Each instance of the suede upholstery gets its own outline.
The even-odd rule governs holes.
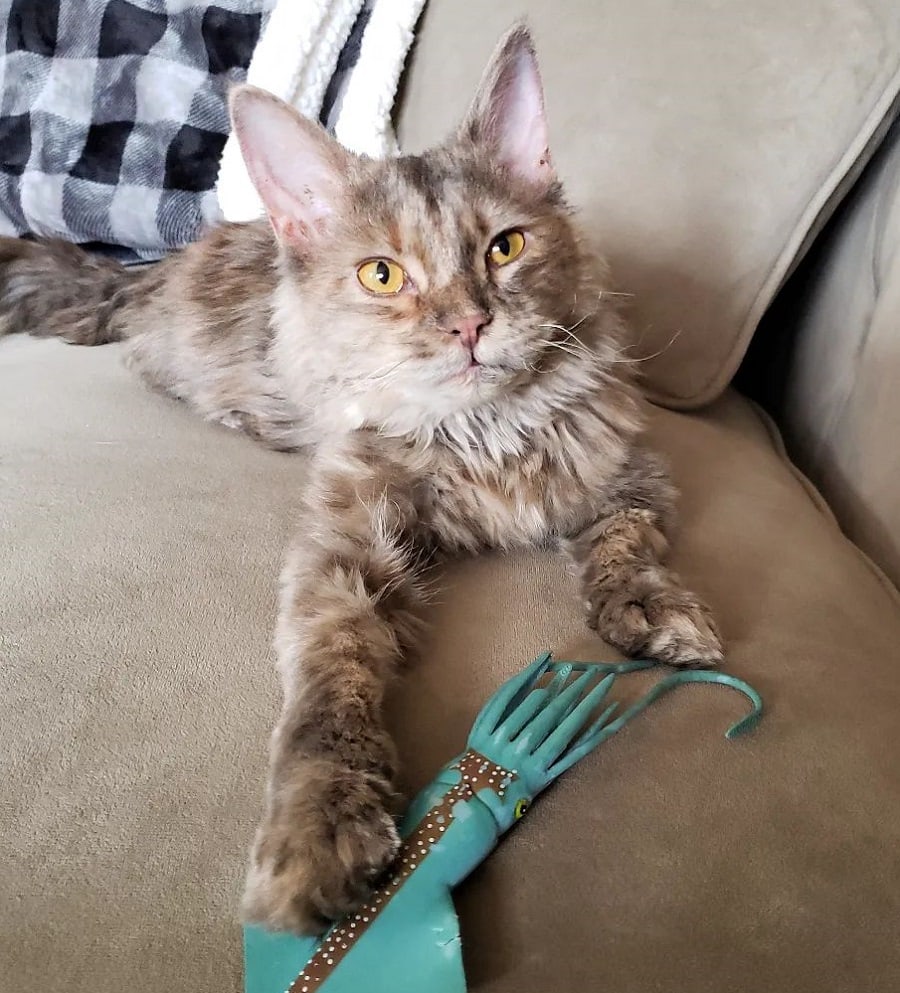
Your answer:
[[[793,281],[766,326],[763,340],[755,347],[754,364],[760,378],[777,368],[776,383],[757,385],[781,419],[792,455],[822,490],[849,536],[880,564],[895,583],[900,583],[900,389],[900,351],[897,328],[900,317],[900,124],[895,124],[859,183]]]
[[[451,0],[430,0],[423,17],[406,81],[398,128],[402,148],[414,152],[440,139],[461,119],[495,39],[517,18],[526,14],[535,36],[544,78],[554,159],[588,232],[611,261],[621,289],[634,295],[629,316],[640,338],[636,353],[654,357],[643,366],[654,395],[668,406],[695,408],[718,396],[731,379],[759,321],[785,277],[867,159],[895,114],[900,82],[900,6],[891,0],[755,0],[751,3],[722,3],[718,0],[635,0],[619,4],[580,0],[552,3],[517,0],[478,0],[461,6]]]
[[[822,500],[788,463],[769,421],[727,385],[763,310],[891,121],[900,65],[900,6],[890,0],[776,0],[551,4],[430,0],[406,85],[399,137],[410,151],[438,137],[461,115],[494,40],[522,12],[529,13],[544,69],[555,159],[590,232],[611,256],[621,289],[636,294],[629,307],[655,397],[696,412],[650,409],[651,441],[668,455],[683,497],[674,565],[714,607],[728,644],[727,669],[760,689],[768,711],[752,736],[729,743],[721,735],[746,704],[724,688],[687,687],[659,704],[554,785],[458,894],[471,993],[649,993],[887,993],[900,989],[900,773],[895,734],[900,705],[900,597],[841,530]],[[270,646],[277,576],[307,471],[303,457],[273,454],[146,390],[122,367],[120,346],[81,350],[53,341],[11,337],[0,343],[0,993],[239,993],[242,981],[238,904],[246,856],[262,801],[268,734],[280,702]],[[584,626],[574,580],[550,552],[461,562],[444,569],[427,645],[390,702],[407,786],[415,790],[458,750],[485,696],[546,647],[563,656],[609,660],[613,653]],[[890,528],[896,475],[875,476],[896,403],[887,369],[896,266],[884,264],[872,327],[878,348],[847,395],[854,426],[833,448],[843,458],[866,436],[863,494]],[[885,185],[847,226],[847,255],[835,248],[833,288],[855,285],[856,244],[870,248],[867,223],[890,198]],[[805,398],[790,429],[800,445],[818,416],[812,403],[822,366],[803,358],[792,395]],[[825,287],[803,334],[812,355],[837,332],[827,313],[842,295]],[[853,530],[876,556],[885,547],[875,531]],[[642,674],[616,690],[629,698],[652,678]],[[835,311],[858,328],[863,309]]]
[[[0,839],[0,987],[22,993],[62,988],[80,993],[235,993],[242,987],[237,906],[247,848],[261,801],[267,736],[279,695],[269,650],[277,569],[304,477],[304,459],[270,453],[141,388],[120,364],[119,348],[77,349],[52,341],[13,338],[0,342],[0,659]],[[703,415],[653,411],[652,438],[671,457],[685,516],[675,564],[714,604],[729,642],[728,669],[758,686],[769,711],[753,736],[729,744],[721,735],[745,703],[727,690],[688,687],[661,703],[552,788],[458,896],[472,991],[678,990],[825,993],[900,989],[900,769],[893,740],[900,698],[897,664],[900,618],[897,597],[839,531],[820,501],[786,464],[765,424],[745,400],[730,392]],[[458,749],[485,695],[544,647],[593,660],[612,656],[583,626],[572,578],[557,557],[537,554],[460,563],[447,571],[424,656],[395,694],[393,712],[409,786],[419,786]]]

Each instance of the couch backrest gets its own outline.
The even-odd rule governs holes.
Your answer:
[[[561,0],[429,0],[411,61],[397,125],[403,150],[416,151],[443,137],[462,115],[497,38],[524,13],[533,29],[543,70],[555,161],[586,228],[610,260],[620,289],[635,294],[628,309],[652,395],[671,406],[692,408],[713,400],[729,382],[763,313],[796,261],[862,167],[893,117],[900,84],[900,5],[894,0],[691,0],[630,0],[626,3]]]

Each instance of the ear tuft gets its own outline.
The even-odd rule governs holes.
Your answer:
[[[554,182],[555,174],[550,155],[543,91],[535,50],[529,30],[523,23],[518,23],[501,39],[487,67],[462,130],[479,145],[486,146],[495,159],[515,175],[533,184],[545,187]]]
[[[265,207],[276,234],[281,240],[294,243],[310,242],[323,228],[343,197],[346,172],[352,156],[316,123],[304,117],[286,103],[268,92],[250,85],[239,85],[228,95],[231,120],[250,177]]]

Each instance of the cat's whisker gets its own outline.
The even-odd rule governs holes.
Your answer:
[[[550,370],[537,368],[534,364],[529,363],[527,360],[523,360],[523,368],[527,369],[532,375],[541,375],[546,374]]]
[[[410,358],[404,358],[389,366],[382,367],[374,372],[365,376],[365,382],[379,382],[387,379],[400,367],[410,361]]]
[[[387,378],[400,366],[402,365],[405,360],[401,360],[388,366],[383,366],[372,373],[366,375],[366,380],[371,381],[375,381]]]
[[[595,353],[575,332],[585,321],[596,315],[596,310],[587,313],[570,326],[553,323],[547,323],[535,326],[540,329],[558,331],[566,336],[566,344],[576,349],[586,358],[592,358]],[[550,340],[543,340],[543,344],[550,345]]]
[[[581,339],[577,335],[570,331],[571,332],[567,332],[567,343],[571,343],[574,346],[584,351],[585,355],[589,356],[594,354],[592,349]]]
[[[634,348],[634,345],[626,346],[618,352],[614,362],[624,364],[639,364],[658,357],[666,352],[671,347],[681,334],[680,328],[662,348],[650,355],[633,358],[622,357],[629,348]]]
[[[573,325],[567,329],[568,334],[573,332],[590,318],[596,315],[596,311],[592,311],[587,313],[579,320]]]
[[[560,348],[577,357],[584,359],[591,359],[591,353],[582,345],[566,342],[568,343],[555,343],[554,347]]]
[[[584,353],[579,353],[574,347],[557,341],[547,340],[542,343],[548,347],[557,349],[574,358],[579,359],[584,358]]]
[[[561,342],[554,339],[542,339],[538,342],[547,347],[552,347],[566,352],[574,357],[592,358],[594,353],[582,342],[573,335],[572,340]]]
[[[567,334],[572,333],[588,319],[596,315],[596,311],[592,311],[587,313],[569,327],[560,324],[552,323],[547,323],[536,326],[541,329],[553,329]]]

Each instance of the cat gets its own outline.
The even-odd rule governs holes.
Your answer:
[[[272,738],[264,810],[251,850],[243,906],[246,919],[277,929],[311,933],[359,905],[399,847],[392,807],[397,756],[381,717],[385,687],[420,640],[428,569],[438,556],[535,545],[559,548],[576,566],[588,623],[616,648],[676,666],[716,665],[724,654],[712,613],[664,564],[675,519],[673,487],[659,458],[643,446],[641,401],[605,270],[579,236],[550,155],[541,79],[530,33],[517,24],[495,49],[465,121],[443,144],[424,153],[377,161],[352,155],[320,128],[268,93],[242,84],[229,96],[233,127],[268,218],[245,224],[226,224],[155,266],[133,270],[59,242],[0,240],[0,327],[90,344],[126,339],[129,362],[149,384],[275,448],[312,453],[304,521],[283,573],[275,644],[284,700]]]

